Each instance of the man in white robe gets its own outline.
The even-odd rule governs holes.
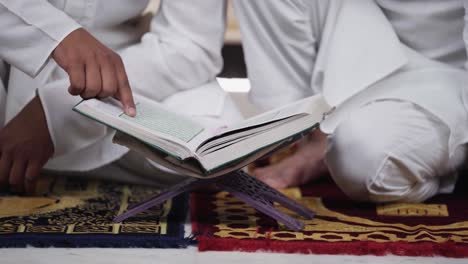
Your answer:
[[[161,8],[152,20],[149,32],[145,32],[139,25],[139,21],[148,1],[119,0],[67,1],[63,0],[43,1],[16,1],[1,0],[0,5],[0,25],[8,25],[8,30],[2,30],[5,39],[26,41],[16,45],[0,43],[0,52],[12,66],[2,107],[6,125],[0,132],[0,184],[18,191],[32,188],[42,166],[49,170],[67,173],[82,172],[89,175],[132,181],[151,182],[144,177],[158,177],[153,165],[145,159],[128,152],[127,148],[112,144],[113,130],[90,120],[72,111],[72,107],[82,99],[68,95],[67,89],[70,85],[67,73],[52,60],[48,59],[51,51],[67,33],[80,27],[84,28],[98,40],[118,53],[122,59],[133,91],[152,99],[166,103],[169,107],[186,102],[184,111],[207,125],[223,124],[229,120],[233,121],[241,118],[232,103],[219,86],[206,84],[213,82],[222,65],[221,51],[225,25],[225,3],[214,0],[204,0],[193,2],[181,0],[162,1]],[[200,98],[206,101],[198,101],[193,98]]]
[[[316,132],[310,141],[293,156],[276,165],[256,170],[254,175],[274,187],[281,188],[303,184],[328,172],[340,188],[352,199],[379,202],[420,202],[440,192],[451,192],[456,180],[456,170],[464,162],[466,149],[468,117],[466,105],[468,76],[460,67],[467,59],[462,37],[464,9],[462,1],[397,1],[393,0],[370,1],[366,0],[296,1],[257,1],[239,0],[234,2],[239,19],[249,77],[252,88],[250,96],[257,106],[267,109],[321,92],[330,104],[338,107],[321,125],[322,132]]]

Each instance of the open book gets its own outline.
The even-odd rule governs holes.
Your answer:
[[[332,109],[326,102],[321,95],[313,96],[253,117],[231,126],[217,129],[206,128],[194,121],[189,117],[169,110],[159,103],[138,95],[134,95],[137,108],[137,116],[133,118],[124,114],[120,103],[116,100],[111,98],[102,100],[92,99],[83,101],[74,107],[75,111],[117,130],[114,142],[123,145],[168,168],[192,177],[205,178],[216,177],[241,168],[261,157],[307,134],[318,126],[323,116]]]

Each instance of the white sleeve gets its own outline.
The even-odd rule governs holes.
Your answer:
[[[43,110],[45,114],[50,135],[55,148],[54,157],[72,153],[90,146],[101,140],[112,131],[105,126],[91,120],[73,111],[72,108],[81,101],[81,97],[69,95],[67,89],[69,85],[69,80],[60,68],[57,66],[56,71],[60,71],[56,75],[61,74],[64,78],[57,79],[50,79],[45,86],[39,88],[37,92],[42,104]]]
[[[33,77],[41,70],[49,58],[56,46],[70,33],[81,26],[62,11],[58,9],[45,0],[0,0],[0,58],[24,72]]]
[[[120,54],[124,62],[130,83],[134,91],[153,99],[160,101],[178,91],[194,88],[214,79],[221,70],[222,66],[221,47],[222,49],[225,27],[225,1],[215,0],[199,0],[195,1],[179,0],[162,0],[159,11],[152,20],[150,31],[143,36],[141,42],[124,50]]]

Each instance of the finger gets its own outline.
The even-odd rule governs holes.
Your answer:
[[[25,173],[25,188],[27,193],[30,194],[34,194],[36,189],[36,185],[37,181],[39,178],[42,167],[41,163],[36,161],[32,161],[28,162],[27,167]]]
[[[119,59],[116,65],[116,70],[119,84],[119,88],[118,95],[122,104],[123,104],[124,110],[127,115],[134,117],[136,114],[136,109],[131,89],[129,83],[128,78],[126,74],[124,66],[121,60],[122,59]]]
[[[13,160],[13,162],[10,173],[9,181],[10,185],[10,189],[14,192],[19,193],[23,193],[24,191],[24,182],[26,166],[26,161],[21,158],[17,158]]]
[[[102,85],[102,89],[99,95],[97,96],[100,98],[106,98],[112,96],[114,96],[118,91],[118,85],[117,74],[114,66],[111,62],[111,61],[106,58],[102,58],[100,62],[101,68]]]
[[[97,61],[97,60],[92,59],[87,62],[85,66],[86,82],[86,86],[84,90],[83,89],[81,94],[80,94],[83,99],[93,98],[95,97],[101,92],[102,88],[102,83],[100,67]]]
[[[85,68],[83,64],[78,64],[71,66],[69,70],[68,71],[70,82],[69,93],[73,95],[80,95],[84,89],[86,84]]]
[[[9,185],[9,178],[11,166],[12,165],[11,161],[11,157],[10,153],[6,152],[4,152],[1,154],[0,163],[0,186],[2,187],[6,186],[5,187]]]

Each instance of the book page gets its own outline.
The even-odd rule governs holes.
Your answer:
[[[137,103],[136,107],[137,111],[137,115],[134,117],[130,117],[122,113],[119,117],[144,127],[150,130],[172,136],[186,142],[188,142],[203,131],[203,127],[189,119],[175,113],[168,111],[161,107],[154,105],[146,105],[142,103]]]
[[[303,114],[309,114],[310,105],[321,99],[321,95],[317,95],[300,100],[292,103],[266,112],[243,121],[231,127],[225,129],[219,132],[218,135],[221,135],[229,132],[260,125],[281,120],[284,119]]]
[[[213,171],[222,166],[232,166],[232,164],[243,160],[262,149],[287,139],[304,136],[313,129],[317,128],[323,117],[331,108],[327,103],[322,96],[318,95],[305,99],[269,113],[267,120],[272,117],[274,121],[268,129],[264,124],[262,127],[257,127],[258,133],[253,133],[232,142],[226,141],[226,143],[218,145],[214,144],[210,148],[206,148],[204,153],[197,153],[204,168],[208,171]],[[280,120],[284,121],[282,124]],[[239,131],[234,133],[241,133]]]
[[[101,100],[95,99],[85,100],[75,106],[74,110],[92,119],[117,130],[137,138],[155,148],[161,149],[170,155],[180,159],[184,159],[192,156],[192,142],[198,142],[200,137],[204,137],[206,129],[200,124],[181,114],[175,113],[167,109],[162,105],[157,102],[150,100],[138,95],[134,94],[134,98],[136,103],[137,113],[136,117],[129,117],[123,113],[121,103],[113,98],[109,98]]]
[[[246,130],[250,130],[253,132],[264,129],[262,127],[267,127],[270,129],[281,123],[306,115],[310,114],[315,111],[315,105],[319,104],[324,101],[322,95],[315,95],[269,111],[250,118],[234,125],[221,130],[214,136],[200,143],[199,147],[196,150],[197,152],[206,150],[208,148],[213,144],[219,143],[219,139],[228,137],[233,134],[240,134]]]
[[[122,110],[121,103],[113,98],[101,99],[103,100],[92,99],[85,101],[79,105],[86,105],[97,110],[113,117],[124,121],[128,124],[135,125],[143,129],[152,134],[159,135],[164,135],[170,139],[172,138],[187,143],[203,131],[204,127],[185,116],[167,110],[162,106],[156,102],[150,102],[139,96],[135,96],[137,115],[134,117],[127,116]]]

